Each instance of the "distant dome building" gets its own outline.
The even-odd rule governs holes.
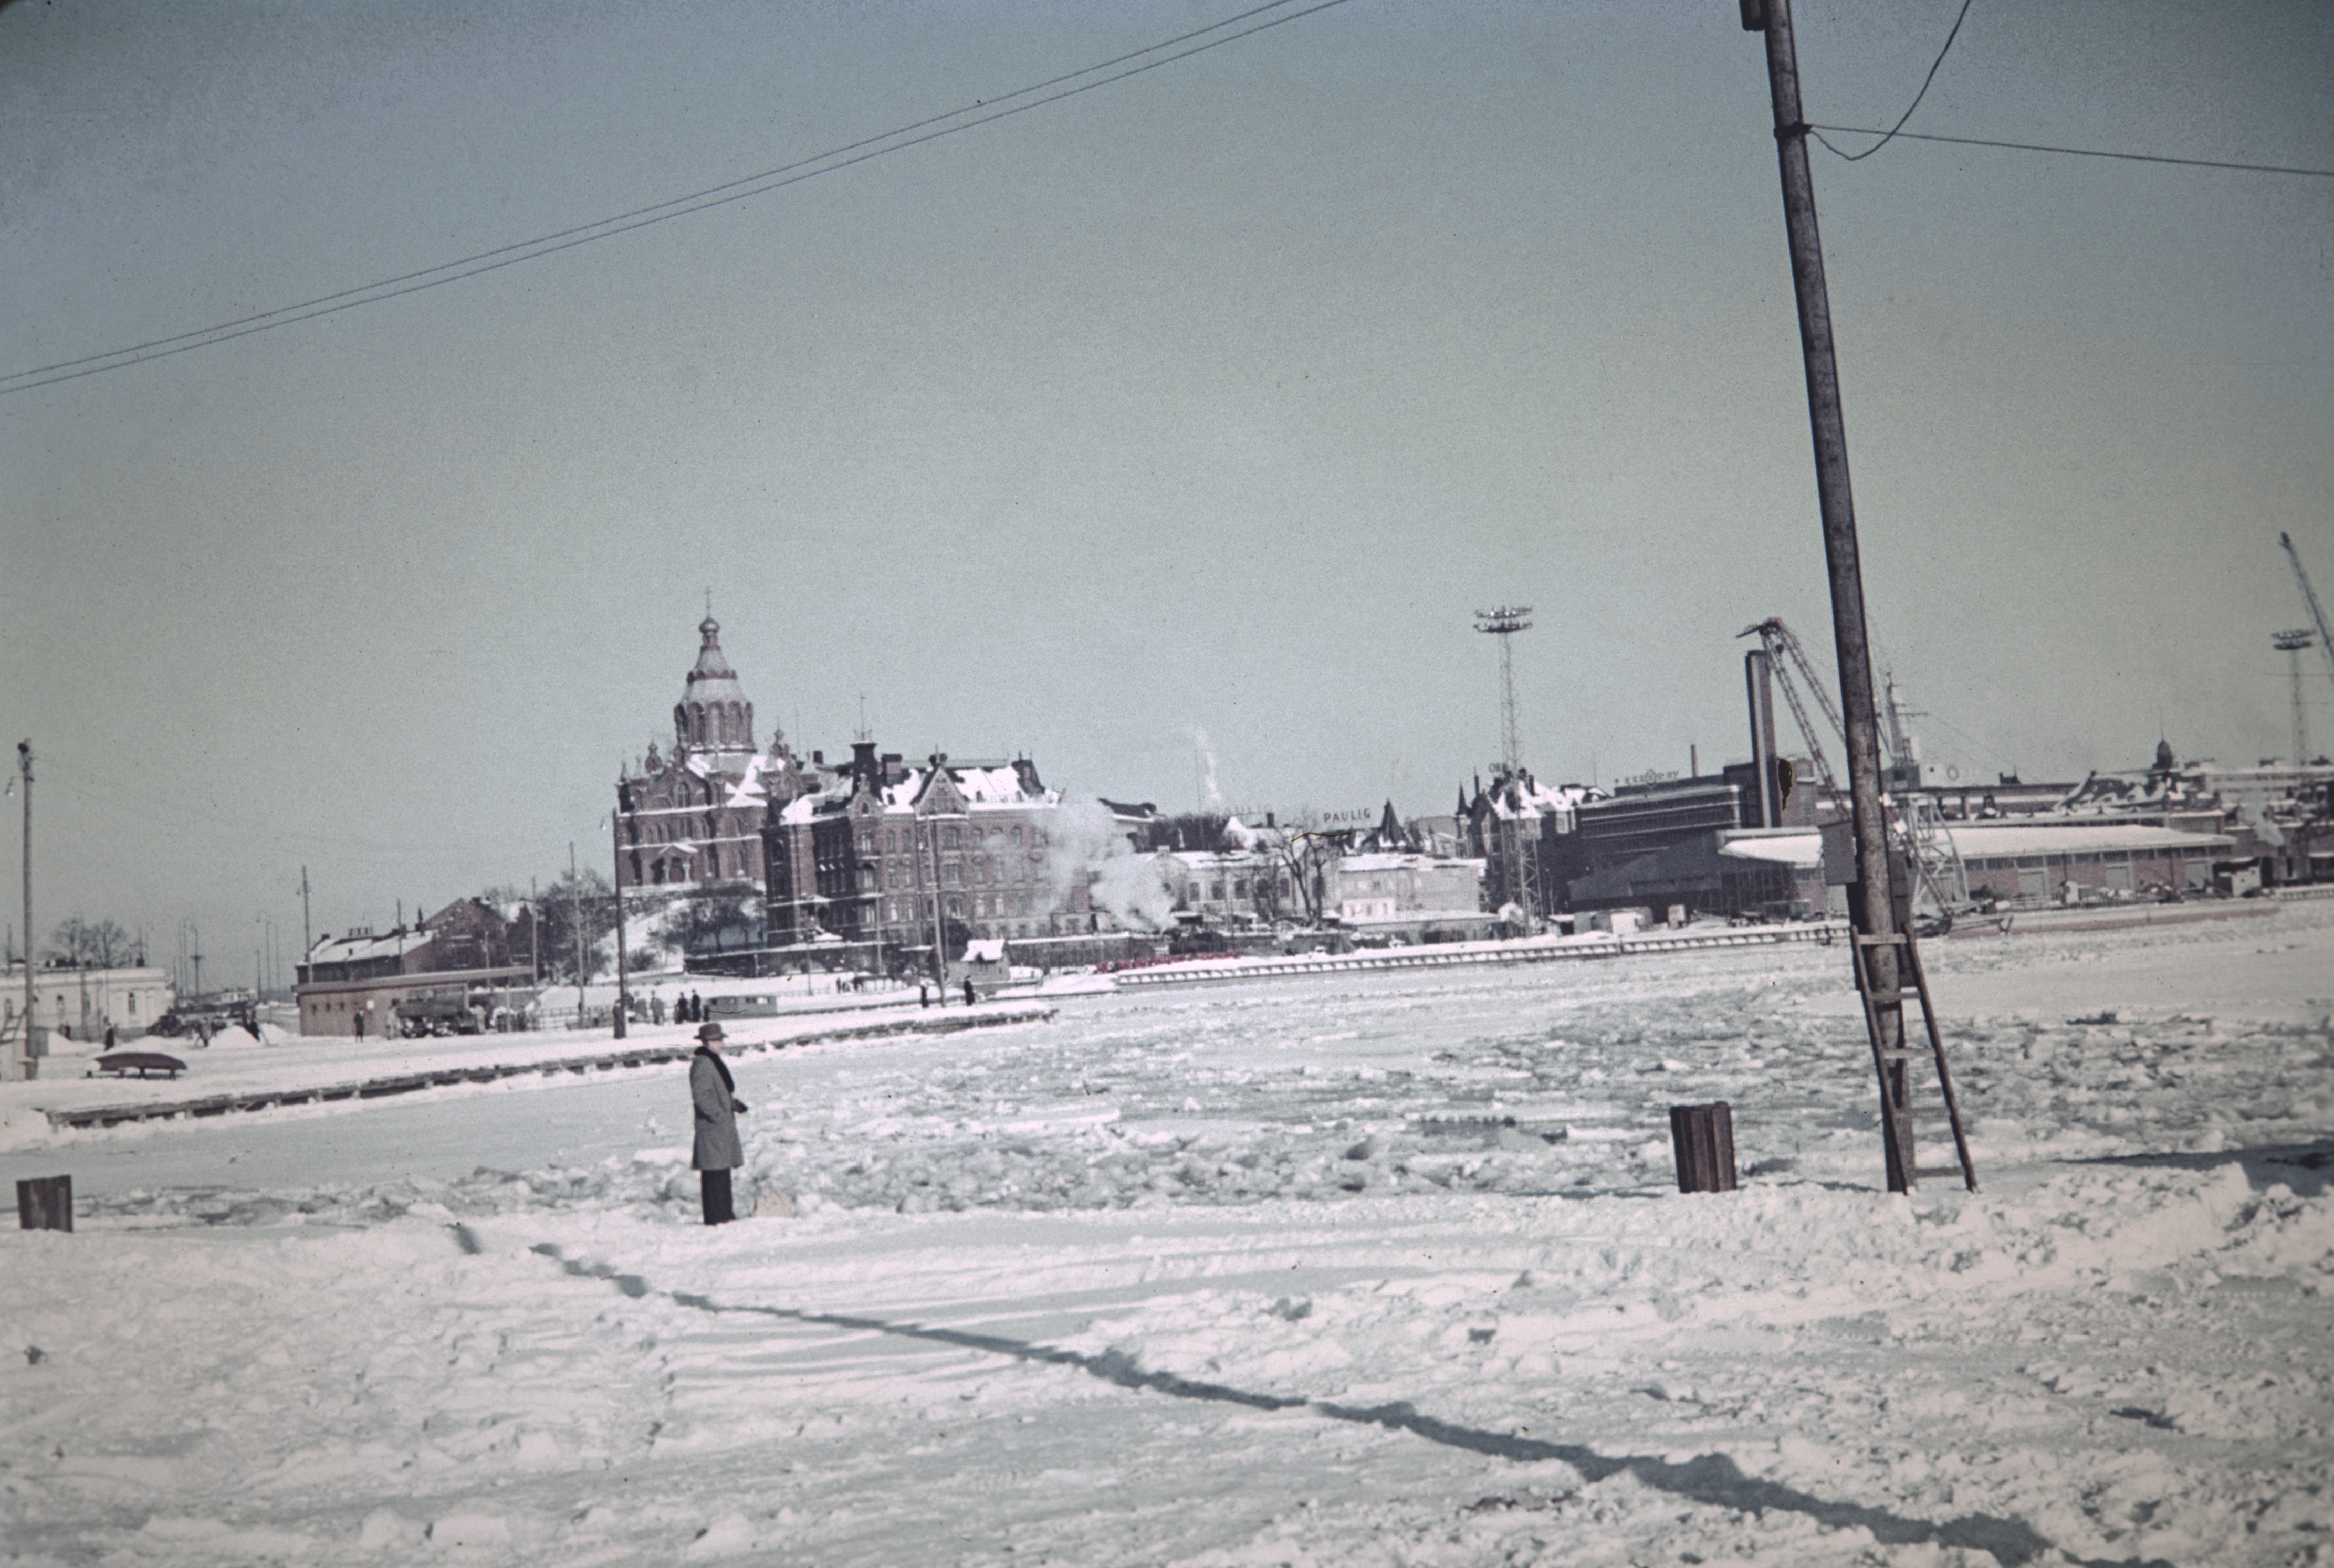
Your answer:
[[[644,889],[760,892],[764,884],[762,827],[774,788],[782,803],[797,788],[798,773],[780,735],[773,734],[767,753],[756,749],[754,707],[719,642],[719,623],[709,614],[699,625],[700,648],[673,710],[673,750],[667,758],[652,740],[643,759],[624,768],[618,783],[619,840],[616,882],[621,891]]]

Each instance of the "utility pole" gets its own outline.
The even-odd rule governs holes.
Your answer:
[[[940,848],[940,824],[928,819],[932,875],[931,894],[934,938],[933,949],[933,966],[939,1005],[944,1008],[947,1005],[947,986],[944,899],[941,886],[942,863]]]
[[[571,891],[572,917],[575,937],[578,997],[577,1028],[582,1029],[585,1020],[585,987],[584,948],[580,879],[577,868],[574,842],[571,841]]]
[[[1900,968],[1886,822],[1881,806],[1876,717],[1843,412],[1789,0],[1740,0],[1743,26],[1764,34],[1788,242],[1801,338],[1841,692],[1857,881],[1851,890],[1854,929],[1866,942],[1873,1005],[1875,1061],[1880,1080],[1887,1182],[1890,1191],[1909,1191],[1914,1178]]]
[[[23,799],[22,877],[23,880],[23,920],[25,932],[24,1032],[19,1055],[10,1077],[21,1081],[31,1081],[37,1073],[33,1030],[34,996],[32,845],[32,815],[33,754],[28,737],[19,743],[20,787]]]
[[[612,812],[610,818],[612,832],[613,883],[616,925],[616,972],[618,983],[618,996],[613,1024],[613,1039],[627,1039],[628,993],[626,975],[625,939],[625,914],[622,900],[622,824],[620,813]]]
[[[302,867],[301,894],[303,902],[304,940],[303,957],[304,964],[313,944],[311,926],[310,907],[310,889],[307,870],[304,863]]]

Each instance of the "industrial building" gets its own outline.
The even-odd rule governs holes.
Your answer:
[[[535,999],[536,973],[531,911],[522,910],[516,922],[485,901],[470,898],[450,905],[415,925],[376,935],[369,927],[318,938],[296,970],[294,995],[304,1036],[395,1037],[426,1015],[467,1027],[525,1010]]]

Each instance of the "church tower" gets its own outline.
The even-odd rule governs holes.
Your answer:
[[[765,879],[761,832],[772,780],[784,784],[792,774],[792,760],[776,736],[767,756],[756,752],[754,710],[719,640],[719,625],[709,612],[699,626],[700,648],[672,714],[674,750],[663,757],[652,739],[644,761],[622,767],[617,784],[619,815],[617,879],[619,889],[758,890]]]
[[[709,769],[743,774],[755,752],[753,707],[719,642],[719,624],[709,614],[699,626],[701,647],[694,666],[687,676],[682,698],[673,710],[676,753],[702,758]]]

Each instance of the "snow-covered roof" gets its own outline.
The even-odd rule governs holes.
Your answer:
[[[2030,822],[1989,822],[1947,824],[1943,831],[1963,860],[2027,855],[2059,855],[2108,851],[2147,853],[2185,850],[2213,851],[2234,847],[2229,835],[2195,833],[2146,825],[2047,818]],[[1809,869],[1822,864],[1821,833],[1814,832],[1776,833],[1754,832],[1727,836],[1719,850],[1726,857]]]
[[[2204,834],[2140,824],[2069,821],[2047,818],[2029,822],[1988,822],[1949,824],[1946,831],[1963,858],[2011,855],[2056,854],[2115,851],[2207,850],[2233,847],[2234,839],[2223,834]]]
[[[1725,857],[1784,865],[1801,870],[1818,868],[1822,862],[1822,842],[1819,832],[1787,833],[1749,833],[1723,838],[1719,852]]]
[[[1018,805],[1032,803],[1035,799],[1024,791],[1019,774],[1010,766],[974,767],[950,771],[960,790],[971,805]]]
[[[1272,863],[1268,857],[1247,851],[1161,851],[1160,855],[1175,861],[1191,871],[1231,869],[1244,870]]]
[[[1340,871],[1355,872],[1391,871],[1427,866],[1481,864],[1413,851],[1373,851],[1342,856],[1336,863]]]
[[[970,811],[1058,805],[1061,798],[1059,791],[1048,787],[1034,794],[1024,790],[1020,775],[1011,765],[979,765],[960,766],[950,765],[943,769]],[[882,787],[878,794],[887,813],[907,813],[923,794],[933,769],[928,765],[908,767],[899,781]]]
[[[744,772],[737,783],[730,787],[724,803],[732,807],[739,807],[766,804],[767,796],[760,777],[769,765],[769,760],[765,755],[757,754],[748,760]]]
[[[383,935],[349,936],[320,938],[310,953],[310,961],[336,963],[357,962],[382,957],[394,957],[420,947],[429,938],[428,934],[408,930]]]
[[[1594,786],[1573,784],[1551,786],[1527,774],[1498,779],[1485,795],[1495,815],[1504,818],[1529,813],[1568,812],[1591,802],[1608,798],[1606,792]]]

